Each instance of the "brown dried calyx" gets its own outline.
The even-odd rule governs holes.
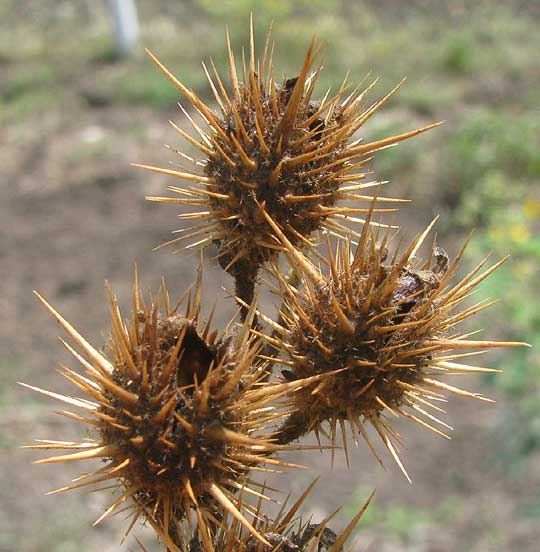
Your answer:
[[[318,49],[315,39],[311,43],[298,76],[280,83],[275,81],[269,34],[261,61],[256,58],[253,31],[251,26],[249,61],[242,68],[242,77],[238,76],[234,54],[228,40],[231,90],[227,90],[213,65],[213,77],[204,67],[220,113],[207,106],[192,90],[184,86],[153,56],[155,62],[206,121],[208,129],[204,129],[185,111],[199,138],[194,138],[176,126],[179,133],[206,156],[203,162],[188,158],[194,166],[177,171],[146,166],[141,167],[191,181],[197,185],[169,188],[181,197],[152,197],[151,200],[200,207],[202,211],[180,215],[190,219],[199,219],[200,223],[181,231],[185,234],[167,243],[179,243],[185,240],[195,240],[189,247],[214,243],[218,246],[221,266],[235,277],[238,297],[250,305],[259,269],[268,261],[275,259],[281,248],[275,232],[261,214],[260,205],[264,207],[291,243],[297,247],[321,229],[334,234],[346,234],[345,220],[357,220],[356,215],[369,212],[368,206],[343,207],[337,204],[342,200],[371,201],[364,190],[379,183],[364,182],[369,154],[430,129],[435,125],[365,144],[359,139],[353,139],[360,128],[399,87],[401,83],[380,101],[366,106],[365,99],[370,87],[362,91],[359,86],[350,92],[345,82],[333,96],[326,95],[319,101],[313,100],[316,83],[323,66],[316,61]],[[380,197],[379,202],[399,200]],[[376,209],[380,211],[392,211],[396,209]]]
[[[315,485],[315,480],[304,492],[289,509],[282,508],[276,519],[272,521],[260,514],[260,502],[255,512],[257,519],[255,523],[256,528],[267,540],[268,544],[264,545],[257,541],[237,524],[231,523],[217,535],[215,541],[209,543],[195,537],[185,548],[190,552],[343,552],[344,546],[355,529],[373,497],[374,492],[362,506],[344,530],[338,534],[328,527],[329,518],[321,523],[306,523],[298,519],[298,514],[307,497]]]
[[[292,413],[277,435],[279,442],[287,443],[310,431],[326,433],[322,426],[325,421],[330,424],[330,439],[334,443],[339,429],[347,455],[346,422],[356,442],[358,436],[363,437],[377,457],[364,426],[371,425],[403,472],[407,475],[398,455],[398,437],[391,424],[391,418],[406,417],[443,436],[447,436],[441,429],[452,428],[426,409],[442,410],[430,401],[446,392],[487,401],[482,395],[462,390],[439,379],[459,373],[494,371],[459,363],[460,358],[470,355],[469,350],[525,345],[521,343],[467,340],[468,334],[457,334],[454,327],[491,303],[482,303],[457,310],[473,289],[505,260],[483,271],[486,260],[465,277],[452,284],[462,253],[450,265],[443,250],[437,247],[427,262],[419,263],[415,257],[431,226],[402,252],[387,260],[387,237],[378,243],[369,221],[364,227],[355,250],[350,242],[340,242],[334,253],[329,243],[328,257],[318,259],[326,264],[326,270],[319,269],[287,239],[269,215],[264,214],[279,236],[290,263],[301,275],[302,287],[294,287],[287,282],[276,268],[275,272],[285,298],[280,325],[264,317],[273,329],[273,335],[262,335],[278,352],[285,379],[293,381],[319,374],[327,374],[320,381],[304,387],[290,398]]]
[[[42,299],[47,308],[73,339],[81,352],[67,346],[84,368],[84,376],[65,367],[63,375],[85,395],[79,399],[28,386],[33,389],[84,411],[85,415],[68,412],[62,413],[94,429],[96,433],[94,440],[83,439],[80,443],[44,440],[33,448],[66,449],[68,453],[38,461],[42,463],[101,458],[106,464],[56,492],[109,482],[121,493],[100,517],[98,522],[131,501],[131,528],[139,518],[147,520],[168,548],[173,549],[194,511],[200,532],[209,540],[227,514],[263,545],[269,543],[245,517],[243,511],[250,509],[245,496],[263,496],[252,486],[261,486],[248,477],[251,471],[265,470],[264,465],[294,466],[270,456],[277,450],[286,449],[270,440],[269,424],[283,416],[283,409],[273,405],[283,394],[304,384],[300,382],[285,384],[265,383],[266,369],[257,358],[260,347],[251,334],[249,323],[243,324],[235,335],[218,338],[210,329],[210,322],[200,325],[201,271],[195,293],[188,295],[185,316],[176,313],[179,306],[171,307],[167,292],[163,290],[162,307],[155,302],[145,305],[135,280],[133,299],[134,313],[131,320],[123,320],[114,295],[110,295],[112,331],[106,354],[98,352],[56,311]]]

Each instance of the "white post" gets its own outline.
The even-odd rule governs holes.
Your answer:
[[[133,50],[137,44],[139,35],[139,25],[136,5],[134,0],[109,0],[110,5],[114,22],[114,29],[117,48],[120,54],[124,56],[129,54]]]

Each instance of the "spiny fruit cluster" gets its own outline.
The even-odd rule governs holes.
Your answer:
[[[279,357],[274,360],[287,368],[282,372],[286,380],[294,381],[325,374],[321,380],[303,388],[291,398],[293,412],[277,433],[279,443],[288,443],[313,430],[318,437],[322,422],[330,422],[330,441],[334,444],[338,424],[348,461],[345,421],[349,423],[352,436],[363,438],[379,460],[363,425],[371,425],[408,479],[397,452],[399,438],[388,418],[406,417],[444,437],[449,437],[430,421],[446,429],[453,429],[425,408],[443,411],[429,400],[442,397],[441,391],[487,401],[482,395],[457,388],[440,380],[442,376],[495,370],[455,362],[470,355],[470,349],[519,346],[523,343],[468,340],[465,334],[451,333],[455,326],[492,304],[484,301],[460,310],[462,303],[476,286],[507,259],[502,260],[482,272],[486,259],[467,275],[452,285],[463,250],[450,265],[445,251],[435,246],[432,255],[425,263],[417,262],[415,256],[433,223],[401,253],[397,250],[389,260],[388,234],[378,241],[369,217],[355,246],[348,240],[339,242],[334,253],[329,242],[327,257],[319,255],[317,259],[327,267],[324,272],[291,244],[267,213],[262,212],[278,234],[290,263],[300,276],[301,291],[285,279],[275,265],[274,271],[284,298],[279,324],[265,317],[273,331],[272,336],[255,331],[275,348]]]
[[[224,520],[224,528],[220,529],[214,540],[209,540],[203,535],[183,542],[181,547],[173,546],[172,552],[278,552],[343,552],[343,546],[354,530],[373,497],[374,492],[362,506],[343,531],[338,535],[327,526],[334,514],[317,524],[302,521],[297,515],[301,507],[317,482],[315,479],[290,508],[286,509],[288,497],[274,519],[269,519],[262,511],[262,499],[259,500],[255,510],[255,518],[254,525],[259,533],[267,540],[269,544],[263,544],[251,534],[245,532],[238,520]],[[148,552],[144,546],[139,543],[143,552]]]
[[[105,466],[86,474],[72,485],[52,492],[59,492],[111,481],[123,492],[97,520],[96,525],[131,498],[133,511],[130,529],[141,515],[153,525],[168,545],[174,544],[170,537],[180,532],[179,522],[190,519],[192,509],[196,512],[200,531],[204,531],[222,515],[220,511],[228,512],[255,536],[261,537],[240,511],[249,507],[237,493],[261,495],[250,487],[249,472],[263,469],[264,464],[283,466],[292,465],[271,456],[281,447],[263,433],[269,422],[285,415],[276,408],[278,398],[309,382],[277,383],[263,382],[267,374],[264,363],[257,359],[258,346],[250,332],[250,325],[244,324],[238,334],[217,338],[217,332],[210,330],[210,320],[200,329],[199,324],[202,277],[199,277],[194,295],[185,293],[186,311],[183,317],[176,313],[181,304],[171,307],[166,288],[162,289],[163,313],[154,302],[148,307],[142,299],[136,277],[133,294],[134,312],[129,326],[123,321],[115,297],[109,294],[112,331],[108,347],[112,360],[92,347],[70,324],[39,295],[42,302],[80,348],[80,353],[66,343],[67,347],[84,368],[85,376],[64,367],[63,376],[87,396],[79,399],[31,387],[37,391],[87,411],[93,418],[63,411],[65,416],[97,429],[96,440],[77,443],[44,441],[29,448],[76,450],[70,453],[43,459],[39,463],[59,462],[99,458],[107,460]]]
[[[194,240],[187,248],[216,245],[221,267],[234,276],[242,320],[220,332],[212,329],[212,316],[202,321],[202,256],[196,286],[173,307],[164,286],[159,300],[145,304],[135,277],[132,317],[124,319],[112,291],[109,298],[112,331],[104,352],[99,352],[44,299],[40,299],[77,345],[65,345],[82,366],[83,374],[64,367],[63,376],[83,394],[80,398],[26,386],[83,411],[60,413],[92,429],[95,437],[75,442],[44,440],[31,448],[68,451],[36,463],[99,459],[105,463],[53,493],[102,484],[119,494],[95,523],[126,507],[132,512],[127,534],[140,518],[149,524],[169,552],[340,552],[362,514],[364,507],[339,537],[328,528],[328,519],[319,524],[304,524],[295,517],[310,489],[289,510],[272,519],[262,514],[268,488],[253,475],[295,466],[280,459],[279,452],[294,448],[290,443],[311,431],[328,436],[333,453],[339,430],[348,462],[346,423],[357,445],[361,436],[379,460],[367,431],[374,430],[408,479],[399,455],[400,437],[389,419],[404,416],[446,437],[441,428],[452,429],[432,412],[442,411],[434,402],[448,393],[485,400],[482,395],[465,391],[444,382],[442,376],[491,370],[460,363],[476,349],[525,345],[517,343],[472,340],[454,327],[492,303],[462,306],[472,290],[504,261],[485,269],[486,260],[453,284],[462,253],[452,263],[438,246],[424,263],[416,257],[432,226],[401,251],[391,251],[390,234],[372,220],[381,202],[398,200],[361,195],[363,190],[377,184],[364,181],[370,154],[435,126],[364,144],[356,133],[398,87],[380,101],[365,106],[368,89],[348,91],[345,82],[333,96],[312,99],[321,68],[314,39],[297,78],[276,82],[269,34],[261,61],[256,58],[251,24],[250,53],[239,78],[229,38],[230,90],[224,84],[212,62],[213,78],[205,67],[219,113],[176,79],[153,55],[153,59],[208,125],[204,130],[187,111],[183,111],[198,135],[197,139],[176,126],[178,132],[207,157],[204,162],[180,153],[193,167],[179,170],[142,166],[196,184],[169,188],[180,196],[151,200],[203,208],[180,216],[201,221],[171,243]],[[253,300],[258,274],[263,266],[273,274],[282,304],[277,321],[257,310]],[[292,270],[288,278],[279,271],[279,254],[284,253]],[[325,234],[328,254],[319,253],[314,241]],[[366,204],[352,207],[339,204],[346,199]],[[276,364],[283,367],[279,376],[271,373]]]
[[[205,67],[206,75],[220,110],[218,114],[178,80],[151,54],[152,59],[187,99],[209,126],[206,131],[184,110],[199,138],[192,137],[174,124],[178,132],[208,158],[202,164],[188,157],[194,168],[186,167],[179,171],[139,165],[144,168],[198,183],[204,187],[169,187],[181,197],[152,197],[154,201],[201,207],[204,211],[180,215],[190,219],[201,219],[201,223],[183,230],[186,234],[169,242],[176,243],[195,238],[197,244],[216,243],[221,266],[235,277],[238,297],[251,304],[258,271],[267,261],[275,259],[280,250],[275,233],[262,217],[260,205],[264,205],[269,214],[294,246],[300,245],[315,232],[322,230],[340,235],[349,232],[343,222],[368,211],[368,206],[347,207],[337,204],[341,200],[371,201],[371,197],[363,195],[363,190],[378,183],[362,182],[366,176],[365,168],[371,153],[431,129],[434,125],[365,144],[356,134],[370,117],[400,88],[401,83],[382,99],[368,106],[364,103],[371,86],[364,90],[358,87],[348,92],[345,81],[334,96],[327,95],[317,101],[312,98],[322,67],[321,61],[312,72],[317,59],[316,40],[312,41],[298,76],[279,83],[275,79],[268,34],[262,60],[256,60],[253,27],[251,27],[249,65],[242,64],[242,81],[238,80],[235,58],[227,36],[232,91],[228,93],[213,63],[213,78]],[[380,197],[379,202],[399,200]],[[383,212],[396,209],[376,209]]]

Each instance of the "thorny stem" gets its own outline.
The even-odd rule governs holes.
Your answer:
[[[289,286],[295,287],[300,283],[300,277],[298,271],[292,269],[287,275],[285,279]],[[261,354],[267,357],[273,357],[275,354],[274,347],[268,343],[263,347]],[[282,300],[277,321],[277,325],[278,324],[282,326],[285,325],[283,314],[285,303],[285,298],[282,298]],[[276,362],[269,362],[267,367],[268,377],[272,374],[273,367]],[[273,338],[277,336],[276,330],[273,330],[271,336]]]
[[[235,290],[236,296],[245,304],[241,304],[240,317],[241,322],[245,322],[249,309],[249,307],[245,305],[251,305],[253,301],[256,282],[259,271],[259,267],[255,267],[249,264],[245,264],[240,261],[238,265],[242,264],[242,266],[237,268],[233,275],[235,279]]]
[[[305,527],[302,533],[293,534],[288,537],[278,533],[268,532],[263,533],[273,550],[284,552],[308,552],[308,546],[310,551],[314,550],[313,546],[309,546],[315,539],[318,544],[317,548],[317,552],[325,552],[335,546],[338,537],[335,532],[328,528],[324,523],[318,524],[312,524],[308,523]],[[250,541],[245,552],[270,552],[270,548],[266,546],[262,549],[259,542]],[[195,537],[190,543],[189,548],[189,552],[203,552],[202,544]],[[343,547],[339,547],[338,552],[343,552]]]
[[[179,550],[182,550],[183,544],[184,546],[183,541],[181,537],[179,529],[179,525],[175,523],[171,528],[170,531],[169,535],[171,540]],[[167,552],[174,552],[168,548],[167,547]]]

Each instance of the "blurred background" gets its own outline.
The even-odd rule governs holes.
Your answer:
[[[140,36],[129,55],[123,55],[116,41],[110,4],[104,0],[0,0],[0,219],[2,223],[0,258],[0,552],[31,552],[135,549],[134,540],[118,545],[126,525],[121,514],[94,529],[90,526],[112,499],[105,493],[76,492],[46,497],[45,492],[64,485],[87,466],[32,466],[39,454],[18,448],[36,438],[79,439],[80,428],[54,414],[55,403],[15,385],[18,380],[64,392],[70,388],[54,370],[59,361],[75,367],[56,338],[60,331],[31,294],[37,288],[97,346],[106,340],[108,321],[104,280],[109,279],[127,313],[135,261],[145,288],[156,290],[164,274],[174,297],[191,283],[197,256],[173,256],[166,250],[151,252],[177,228],[176,208],[144,202],[144,195],[162,195],[171,179],[132,168],[131,161],[165,166],[175,155],[161,145],[191,151],[166,121],[185,126],[185,120],[175,103],[181,98],[143,52],[148,46],[182,81],[212,103],[211,92],[199,61],[210,57],[225,69],[225,24],[229,28],[237,55],[248,36],[249,13],[254,12],[259,50],[271,20],[276,47],[276,76],[295,76],[313,32],[325,43],[325,68],[318,90],[337,89],[348,70],[353,84],[368,75],[381,77],[370,98],[380,98],[405,75],[408,82],[361,132],[370,140],[445,119],[445,126],[378,154],[372,166],[376,178],[389,180],[384,194],[413,199],[395,217],[409,237],[439,213],[438,242],[452,254],[474,227],[463,271],[491,252],[494,260],[511,253],[512,259],[484,283],[473,299],[500,297],[503,301],[474,322],[489,336],[532,343],[538,347],[492,354],[486,362],[505,371],[494,377],[467,378],[462,384],[497,399],[495,406],[452,398],[447,419],[456,429],[450,442],[408,424],[401,426],[408,447],[401,456],[415,484],[409,485],[389,460],[386,473],[362,447],[354,453],[350,471],[338,459],[331,473],[328,457],[310,452],[293,456],[310,467],[274,484],[298,494],[318,473],[324,474],[306,506],[316,522],[342,504],[332,527],[341,530],[375,487],[377,493],[351,542],[353,551],[537,551],[540,538],[540,291],[540,94],[540,1],[347,0],[137,0]],[[232,283],[216,266],[209,251],[205,281],[208,304]],[[150,550],[159,550],[149,531],[135,530]],[[224,300],[217,323],[223,323],[235,307]]]

